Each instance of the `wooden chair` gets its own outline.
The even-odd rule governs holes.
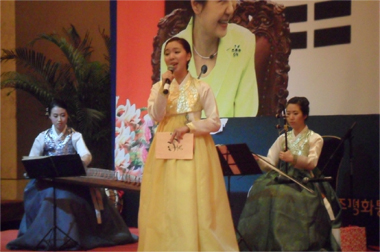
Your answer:
[[[284,12],[285,7],[270,1],[255,1],[243,0],[238,5],[231,22],[245,27],[251,31],[256,35],[255,69],[257,78],[259,97],[259,107],[258,116],[272,116],[284,108],[288,94],[287,86],[288,84],[288,73],[290,69],[288,62],[290,52],[289,25],[286,21]],[[153,69],[152,82],[154,83],[160,80],[160,63],[161,47],[166,40],[185,29],[191,17],[186,10],[181,8],[175,10],[161,19],[158,24],[158,31],[153,44],[154,50],[152,54],[151,61]]]

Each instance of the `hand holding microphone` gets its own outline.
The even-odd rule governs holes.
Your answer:
[[[168,78],[166,78],[165,81],[163,93],[166,94],[170,93],[169,92],[169,88],[171,83],[171,80]],[[171,65],[168,66],[168,71],[169,71],[173,74],[174,69],[175,68]]]
[[[171,85],[171,80],[169,78],[165,78],[164,88],[163,90],[163,94],[167,94],[169,93],[170,83]],[[201,75],[207,72],[207,65],[203,65],[201,68],[201,71],[198,77],[199,80],[201,76]],[[168,66],[168,71],[169,71],[173,74],[174,69],[175,68],[171,65]]]

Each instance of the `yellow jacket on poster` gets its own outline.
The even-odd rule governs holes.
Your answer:
[[[227,35],[221,39],[219,44],[216,64],[212,71],[205,77],[200,79],[209,84],[215,95],[219,111],[220,117],[251,117],[257,115],[259,103],[257,83],[254,60],[256,43],[255,35],[247,29],[241,26],[234,24],[229,24]],[[193,19],[191,19],[186,29],[175,36],[185,38],[191,46],[193,42],[192,38]],[[192,76],[197,76],[200,69],[196,71],[193,55],[189,65],[189,70]],[[167,71],[163,58],[163,51],[161,54],[161,74]]]

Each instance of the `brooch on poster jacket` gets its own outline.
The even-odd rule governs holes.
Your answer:
[[[236,57],[238,56],[241,51],[240,46],[241,45],[234,45],[234,48],[232,50],[233,56]]]

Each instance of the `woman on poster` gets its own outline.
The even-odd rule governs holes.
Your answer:
[[[189,42],[192,47],[192,60],[189,65],[189,72],[194,76],[199,76],[203,65],[207,65],[207,72],[201,75],[201,79],[209,84],[215,96],[217,103],[220,117],[249,117],[257,115],[259,103],[257,83],[255,68],[255,61],[256,37],[252,32],[245,28],[236,24],[228,23],[232,17],[237,4],[237,0],[216,1],[206,0],[208,1],[188,0],[186,3],[188,11],[192,13],[192,17],[189,22],[186,28],[175,36],[184,38]],[[161,74],[167,71],[164,61],[164,50],[161,51]]]

